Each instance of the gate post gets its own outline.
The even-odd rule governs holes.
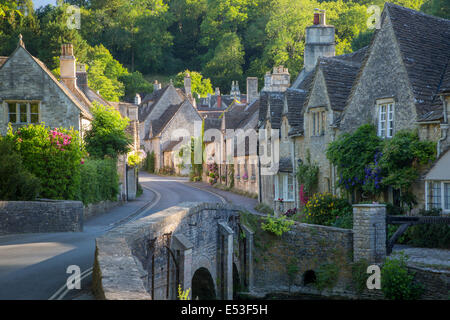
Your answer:
[[[354,262],[364,259],[371,263],[382,263],[386,256],[386,206],[381,204],[357,204],[353,206],[353,240]]]

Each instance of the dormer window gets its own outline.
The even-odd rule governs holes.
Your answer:
[[[392,138],[394,134],[394,106],[393,102],[387,103],[378,104],[378,136],[382,138]]]

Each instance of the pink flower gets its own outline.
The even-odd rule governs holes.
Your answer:
[[[84,159],[81,159],[81,164],[84,164]]]
[[[17,141],[20,143],[23,141],[20,137]]]

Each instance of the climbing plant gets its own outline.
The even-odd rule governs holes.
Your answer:
[[[298,165],[297,172],[297,177],[298,183],[301,187],[301,199],[305,199],[302,201],[305,205],[310,196],[316,191],[318,183],[318,179],[319,167],[311,162],[311,156],[308,148],[306,155],[306,161],[302,162]]]

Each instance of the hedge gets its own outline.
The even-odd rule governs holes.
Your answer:
[[[97,203],[101,201],[108,200],[114,201],[117,200],[117,195],[119,191],[119,180],[117,170],[117,162],[113,159],[107,158],[102,160],[96,159],[87,159],[81,167],[81,199],[85,206],[86,205],[92,203]]]

